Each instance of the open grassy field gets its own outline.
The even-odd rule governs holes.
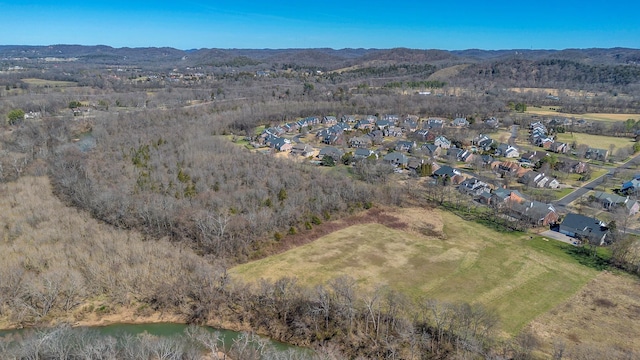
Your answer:
[[[469,64],[459,64],[461,65],[456,65],[440,69],[429,76],[427,80],[433,80],[446,81],[455,76],[463,70],[469,66]]]
[[[578,145],[583,144],[590,146],[588,147],[599,148],[609,150],[612,144],[614,145],[616,150],[620,148],[629,148],[633,146],[634,142],[631,138],[626,138],[594,135],[581,133],[561,133],[557,135],[557,140],[571,144],[574,140]]]
[[[590,121],[599,121],[612,122],[625,121],[628,119],[640,120],[640,114],[626,114],[604,113],[595,113],[575,114],[565,113],[557,111],[560,107],[535,107],[531,106],[527,108],[526,113],[530,114],[548,116],[554,116],[579,119],[584,119]]]
[[[70,87],[78,85],[74,82],[66,81],[61,81],[47,80],[35,78],[27,78],[21,80],[33,87]]]
[[[465,221],[450,213],[438,210],[402,209],[393,214],[409,225],[405,230],[392,229],[379,224],[367,224],[355,225],[332,233],[308,244],[271,257],[238,266],[230,270],[232,275],[251,282],[263,278],[274,279],[295,274],[303,284],[318,284],[341,275],[349,275],[357,279],[362,288],[372,288],[379,284],[386,284],[414,298],[427,297],[447,301],[479,302],[497,310],[502,320],[502,329],[513,335],[535,318],[555,307],[564,301],[597,275],[596,271],[582,266],[564,252],[562,243],[546,241],[541,237],[518,234],[500,233],[475,223]]]
[[[567,345],[567,353],[576,352],[572,348],[586,345],[587,348],[606,349],[608,359],[632,358],[622,356],[622,352],[626,350],[638,351],[640,347],[640,281],[632,276],[612,274],[604,271],[578,292],[566,301],[532,321],[529,327],[536,336],[545,344],[553,344],[554,339],[562,339]],[[602,358],[592,350],[591,359]]]

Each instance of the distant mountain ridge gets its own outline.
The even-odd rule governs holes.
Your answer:
[[[436,63],[441,62],[466,63],[519,59],[531,60],[558,59],[574,61],[586,64],[617,65],[640,64],[640,49],[621,48],[601,49],[527,50],[518,49],[506,50],[492,50],[472,49],[451,51],[432,49],[426,50],[402,48],[384,49],[339,49],[319,48],[297,49],[203,49],[181,50],[167,47],[123,48],[115,48],[103,45],[90,46],[76,45],[24,46],[20,45],[0,45],[0,59],[19,58],[33,59],[50,57],[69,58],[76,58],[80,61],[88,63],[131,62],[154,63],[163,62],[170,63],[185,62],[192,65],[221,64],[240,57],[245,57],[257,63],[271,64],[278,63],[294,63],[299,65],[321,67],[328,69],[333,69],[376,61],[402,63]]]
[[[69,62],[64,68],[71,69],[78,67],[133,67],[155,72],[168,72],[174,69],[194,69],[205,68],[222,73],[249,72],[272,70],[294,70],[327,72],[333,81],[347,83],[353,85],[366,78],[372,81],[371,85],[382,86],[392,82],[437,80],[451,84],[462,85],[475,81],[507,87],[538,87],[543,86],[578,88],[585,85],[595,89],[602,85],[610,87],[640,86],[640,49],[619,48],[603,49],[525,50],[490,50],[472,49],[451,51],[432,49],[427,50],[403,48],[383,49],[340,49],[320,48],[298,49],[204,49],[182,50],[167,47],[129,48],[115,48],[107,46],[56,45],[46,46],[20,46],[6,45],[0,47],[0,67],[9,68],[32,62],[56,63]]]

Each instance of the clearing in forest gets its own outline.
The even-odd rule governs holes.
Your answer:
[[[67,81],[63,81],[49,80],[34,78],[26,78],[21,80],[33,87],[48,87],[52,88],[57,87],[68,87],[77,86],[77,82]]]
[[[333,278],[344,275],[354,277],[363,288],[371,289],[380,284],[387,285],[414,298],[424,297],[453,302],[483,303],[499,312],[503,331],[514,334],[536,317],[557,306],[575,293],[597,275],[597,271],[581,265],[565,252],[566,244],[520,233],[501,233],[474,222],[465,221],[453,214],[438,210],[402,209],[393,214],[409,225],[404,230],[392,229],[379,224],[359,224],[334,232],[308,244],[277,255],[238,266],[230,270],[233,276],[249,281],[295,276],[303,283],[309,285],[324,283]]]

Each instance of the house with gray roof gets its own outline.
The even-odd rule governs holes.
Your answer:
[[[369,149],[363,148],[357,148],[354,152],[353,154],[355,159],[363,159],[368,158],[373,155],[377,157],[375,152]]]
[[[337,124],[337,118],[334,116],[324,116],[322,120],[322,124],[329,125],[333,125]]]
[[[305,157],[312,156],[314,152],[314,150],[312,146],[308,144],[300,143],[294,144],[291,150],[291,154],[297,155]]]
[[[524,200],[520,202],[511,203],[510,208],[512,211],[512,215],[522,220],[538,226],[546,226],[554,224],[558,221],[559,217],[558,213],[553,205],[535,201]]]
[[[618,208],[623,208],[628,215],[632,216],[638,213],[640,206],[636,200],[632,199],[628,196],[622,196],[615,194],[606,193],[599,191],[595,191],[593,195],[594,200],[598,201],[602,206],[606,210],[610,211],[614,210]]]
[[[353,137],[349,139],[349,146],[353,148],[367,148],[371,146],[373,142],[372,138],[368,136],[360,136],[356,137]]]
[[[591,159],[601,161],[606,161],[608,157],[609,153],[608,150],[604,149],[592,148],[588,148],[588,149],[585,154],[585,158],[587,159]]]
[[[466,118],[460,117],[458,117],[453,120],[451,124],[454,127],[464,127],[469,126],[469,123]]]
[[[395,145],[395,150],[398,151],[409,151],[415,148],[416,147],[416,143],[412,141],[407,141],[399,140],[401,141],[397,141]]]
[[[434,143],[437,146],[444,149],[449,149],[451,146],[451,141],[446,138],[447,137],[441,136],[439,136],[435,138]]]
[[[609,232],[604,223],[596,218],[589,217],[581,214],[569,213],[564,218],[559,227],[559,232],[571,237],[588,241],[599,245],[603,245],[606,237]]]
[[[383,161],[389,163],[398,167],[406,167],[408,164],[408,158],[405,154],[398,152],[392,152],[387,154],[383,157]]]
[[[326,156],[332,157],[334,161],[338,162],[339,161],[340,161],[343,155],[343,151],[335,147],[331,146],[327,146],[320,150],[318,157],[320,159],[324,158]]]
[[[425,155],[427,155],[431,157],[435,157],[440,155],[442,150],[441,151],[442,148],[434,144],[433,144],[426,143],[421,146],[421,149]]]

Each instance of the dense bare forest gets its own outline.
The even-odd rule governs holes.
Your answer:
[[[12,326],[33,326],[60,318],[77,322],[95,311],[94,302],[107,314],[115,306],[133,307],[142,314],[153,311],[176,313],[191,323],[231,324],[291,343],[313,347],[319,358],[388,359],[462,358],[527,359],[537,346],[527,333],[506,341],[499,333],[499,316],[483,306],[409,298],[384,286],[366,292],[349,276],[312,288],[298,285],[294,277],[251,285],[230,280],[226,271],[230,265],[266,255],[289,237],[319,227],[332,220],[365,214],[372,221],[401,226],[375,208],[379,205],[403,205],[415,200],[398,184],[387,181],[390,168],[366,162],[346,174],[249,151],[230,140],[256,137],[256,130],[313,115],[390,114],[449,117],[466,116],[473,122],[467,132],[491,131],[480,120],[495,116],[524,124],[531,119],[512,119],[510,105],[522,101],[536,105],[560,104],[565,111],[611,111],[626,113],[640,112],[638,56],[635,50],[613,49],[608,52],[532,53],[530,59],[515,58],[511,53],[392,50],[228,50],[122,49],[61,46],[51,49],[36,47],[0,47],[0,114],[7,117],[0,127],[0,190],[5,214],[0,251],[6,256],[0,268],[0,315]],[[27,336],[20,344],[0,341],[0,350],[13,358],[100,358],[97,348],[108,358],[160,358],[159,348],[174,348],[173,358],[198,358],[188,347],[212,342],[194,331],[168,345],[157,339],[133,339],[127,345],[64,327]],[[601,95],[588,99],[568,95],[552,101],[544,91],[510,91],[512,87],[552,88],[596,91]],[[627,251],[634,243],[621,241],[615,253],[619,266],[637,272],[637,259]],[[557,346],[555,358],[597,358],[597,350]],[[277,358],[270,353],[255,354],[239,345],[228,354],[236,359]],[[625,131],[607,123],[584,130],[600,133]],[[615,358],[634,355],[609,348],[606,355]],[[444,194],[436,188],[428,188],[431,198]],[[451,138],[462,132],[450,130]],[[18,109],[22,116],[9,116]]]

